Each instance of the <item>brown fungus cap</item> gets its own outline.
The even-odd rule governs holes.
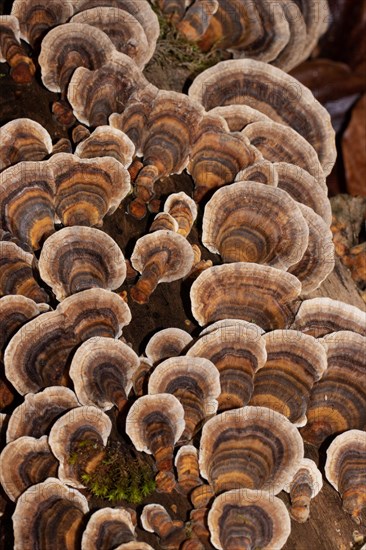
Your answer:
[[[105,216],[113,213],[130,190],[130,177],[126,168],[114,158],[108,157],[103,158],[81,159],[76,156],[64,153],[60,153],[52,157],[48,162],[54,175],[56,190],[56,196],[55,207],[57,216],[63,225],[101,225]]]
[[[27,118],[19,118],[9,122],[0,128],[0,170],[17,163],[21,161],[34,161],[43,159],[52,152],[52,142],[51,137],[47,131],[37,122]]]
[[[79,491],[69,488],[58,479],[50,477],[46,481],[30,487],[19,498],[13,515],[14,537],[14,550],[23,550],[27,548],[34,548],[37,544],[40,550],[46,550],[52,545],[53,550],[72,550],[80,544],[81,534],[84,527],[84,517],[89,511],[87,500]]]
[[[201,476],[208,480],[215,493],[219,494],[225,491],[238,488],[267,490],[274,494],[279,493],[293,477],[297,470],[299,461],[303,458],[304,449],[302,439],[296,427],[285,417],[281,414],[264,407],[254,407],[248,406],[219,414],[208,421],[203,427],[199,453],[199,460]]]
[[[249,124],[256,122],[265,121],[269,122],[271,120],[269,117],[258,110],[247,105],[234,104],[230,105],[220,106],[215,107],[209,111],[209,114],[214,115],[219,115],[225,119],[231,132],[238,132],[244,129]]]
[[[153,367],[153,362],[149,359],[145,357],[139,357],[139,365],[135,372],[133,376],[133,389],[136,396],[140,397],[147,393],[147,386],[149,377]]]
[[[306,413],[311,391],[315,382],[321,378],[327,367],[327,357],[323,346],[314,338],[292,330],[275,330],[264,335],[263,338],[266,344],[267,360],[256,373],[254,379],[254,391],[250,401],[250,405],[267,407],[281,413],[297,426],[302,426],[306,424]]]
[[[39,269],[41,278],[53,291],[57,300],[61,301],[71,294],[91,288],[103,288],[109,290],[114,290],[121,286],[126,277],[126,267],[123,253],[115,241],[104,232],[94,228],[78,226],[74,226],[61,229],[48,238],[43,245],[39,260]]]
[[[305,458],[299,463],[299,468],[286,491],[290,493],[291,506],[290,511],[291,518],[300,523],[304,523],[310,518],[310,501],[321,491],[323,484],[322,476],[314,461],[307,458]]]
[[[178,233],[186,237],[188,236],[197,217],[197,206],[193,199],[183,192],[178,193],[173,193],[169,195],[164,204],[164,212],[171,214],[178,222]]]
[[[356,307],[340,301],[325,297],[319,297],[303,301],[297,313],[293,324],[291,328],[298,330],[316,337],[322,337],[330,333],[344,330],[356,332],[366,337],[366,330],[365,326],[366,320],[366,313]]]
[[[196,77],[189,90],[189,96],[202,103],[206,109],[233,104],[246,104],[260,111],[268,116],[273,120],[291,127],[306,139],[316,150],[325,174],[329,174],[334,164],[336,155],[335,142],[335,134],[331,124],[330,117],[327,112],[314,97],[310,90],[304,86],[297,80],[280,70],[265,63],[248,59],[223,61],[208,69]],[[262,91],[258,98],[258,90],[259,86]]]
[[[179,227],[178,223],[169,213],[165,212],[161,212],[156,215],[152,223],[149,230],[150,233],[156,231],[163,230],[167,230],[175,232],[178,232]]]
[[[65,23],[49,31],[42,42],[39,60],[42,76],[42,81],[46,88],[53,92],[65,92],[70,82],[71,77],[76,68],[81,67],[86,67],[92,69],[97,69],[106,63],[111,55],[115,48],[112,42],[106,34],[101,30],[97,28],[86,24],[70,23]]]
[[[63,482],[75,488],[83,488],[84,486],[80,479],[80,475],[77,465],[73,464],[70,459],[73,453],[77,452],[79,445],[86,442],[91,445],[105,446],[112,428],[112,423],[108,416],[98,408],[93,406],[81,406],[64,413],[53,425],[50,431],[49,438],[49,444],[52,452],[59,461],[58,477]]]
[[[285,270],[301,260],[308,246],[309,229],[300,209],[290,196],[281,190],[259,183],[247,181],[241,181],[226,186],[216,191],[205,207],[202,225],[202,243],[213,253],[219,253],[225,263],[232,262],[253,262],[257,264],[263,264]]]
[[[80,403],[84,405],[94,405],[105,411],[116,405],[119,409],[125,404],[132,385],[132,377],[139,366],[139,358],[130,347],[119,340],[100,337],[96,337],[86,340],[77,350],[71,362],[69,374],[74,383],[75,391]]]
[[[41,304],[49,300],[47,293],[39,286],[34,276],[33,269],[35,262],[35,257],[30,253],[25,251],[13,242],[4,241],[0,241],[0,296],[13,295],[22,295]]]
[[[160,230],[146,235],[138,239],[134,248],[131,258],[132,267],[141,273],[141,277],[131,291],[131,297],[138,303],[146,303],[158,284],[162,282],[169,282],[177,280],[186,276],[190,271],[193,265],[194,255],[191,246],[183,236],[168,230]]]
[[[169,328],[163,329],[155,333],[150,339],[145,348],[145,353],[148,359],[154,363],[157,363],[163,360],[180,355],[185,348],[192,342],[192,338],[190,334],[180,328],[170,327]],[[1,307],[1,300],[0,305]]]
[[[352,429],[364,429],[366,422],[366,367],[365,354],[366,338],[356,333],[345,331],[340,331],[326,336],[320,341],[325,347],[327,354],[328,368],[321,379],[314,387],[311,393],[309,406],[307,411],[308,423],[301,431],[303,437],[305,441],[319,447],[327,437]]]
[[[131,163],[135,153],[135,148],[132,142],[125,133],[119,130],[110,126],[99,126],[85,139],[78,143],[75,152],[80,158],[89,158],[109,156],[114,158],[120,162],[126,169]]]
[[[187,494],[195,488],[203,483],[200,477],[198,458],[198,451],[196,447],[192,445],[183,445],[178,451],[176,455],[174,464],[177,472],[177,477],[179,485],[179,489],[185,494]]]
[[[210,23],[212,17],[219,7],[219,0],[196,0],[190,4],[186,1],[185,4],[188,8],[181,20],[177,24],[177,28],[182,35],[190,42],[197,42],[205,33]],[[165,14],[167,12],[163,10]]]
[[[235,178],[235,181],[251,181],[260,183],[268,185],[274,187],[278,187],[278,176],[277,171],[273,163],[264,159],[260,159],[238,173]]]
[[[114,549],[118,545],[124,545],[135,540],[135,527],[131,515],[128,510],[121,508],[111,508],[105,507],[94,512],[91,516],[83,533],[82,539],[81,550],[108,550],[113,547]]]
[[[279,498],[273,496],[270,492],[262,491],[242,490],[238,489],[226,492],[216,497],[208,515],[208,525],[211,535],[211,542],[216,549],[223,550],[247,550],[251,548],[260,548],[264,550],[280,549],[284,546],[291,532],[291,525],[290,518],[285,505]]]
[[[115,550],[154,550],[154,548],[148,544],[144,542],[136,541],[133,542],[125,543],[115,548]]]
[[[15,409],[10,417],[6,435],[8,443],[13,441],[23,436],[29,436],[35,438],[39,438],[48,433],[54,421],[62,414],[67,411],[80,405],[74,392],[68,388],[59,386],[51,386],[35,394],[29,392],[24,398],[24,402]]]
[[[185,532],[184,523],[179,520],[173,520],[165,508],[159,504],[152,503],[144,506],[141,516],[141,522],[142,526],[146,531],[155,533],[159,538],[160,547],[166,550],[174,550],[180,547],[180,543],[185,539]]]
[[[191,357],[205,357],[214,363],[220,374],[221,392],[218,401],[220,411],[241,407],[248,404],[253,390],[254,373],[264,365],[267,356],[265,348],[265,341],[262,337],[259,327],[242,320],[237,319],[220,321],[202,331],[199,338],[188,351],[187,355]]]
[[[13,15],[0,15],[0,62],[7,62],[10,67],[10,76],[16,84],[28,84],[32,82],[36,69],[32,60],[27,54],[20,41],[20,31],[18,19]]]
[[[8,443],[2,451],[0,457],[0,481],[3,488],[10,499],[15,502],[22,493],[29,487],[43,481],[49,477],[56,476],[58,464],[48,444],[48,440],[47,436],[43,436],[39,439],[27,436],[23,436],[10,443]]]
[[[198,323],[202,326],[215,321],[227,318],[236,318],[255,323],[265,330],[288,327],[292,322],[298,306],[298,297],[301,291],[301,284],[295,276],[268,266],[239,262],[218,266],[214,266],[202,272],[192,285],[190,293],[192,313]]]
[[[325,474],[327,479],[341,495],[343,503],[343,509],[352,515],[353,519],[360,524],[360,515],[362,511],[366,506],[366,432],[354,429],[337,436],[330,445],[327,451],[327,458],[325,466]]]
[[[296,264],[289,267],[288,272],[296,276],[300,281],[302,285],[302,293],[306,295],[317,289],[333,270],[335,265],[335,253],[332,233],[328,226],[321,217],[310,208],[302,204],[298,203],[301,212],[309,227],[309,235],[308,246],[301,260]]]
[[[110,38],[117,50],[131,57],[137,66],[143,68],[152,56],[154,52],[149,46],[146,34],[142,26],[136,18],[127,11],[109,6],[99,6],[77,13],[71,18],[70,22],[86,24],[99,28]]]
[[[185,415],[185,429],[181,437],[181,441],[186,442],[190,441],[206,419],[216,413],[218,405],[217,399],[221,393],[219,372],[213,363],[207,359],[199,357],[174,357],[167,359],[158,365],[150,376],[148,387],[148,394],[172,393],[178,399],[183,406]]]
[[[0,174],[0,218],[2,227],[6,229],[22,242],[34,249],[39,249],[45,239],[54,232],[55,203],[55,185],[52,172],[48,163],[38,161],[30,162],[24,161],[8,168]]]

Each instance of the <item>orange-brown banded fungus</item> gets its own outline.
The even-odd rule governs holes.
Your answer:
[[[200,477],[198,458],[198,449],[192,445],[183,445],[178,451],[176,455],[174,464],[177,472],[177,477],[179,485],[179,489],[187,495],[190,491],[203,483]]]
[[[46,435],[38,439],[27,436],[23,436],[10,443],[8,443],[2,451],[0,457],[0,482],[5,492],[12,501],[16,501],[21,494],[30,486],[41,482],[50,477],[57,475],[57,461],[51,452]]]
[[[186,39],[192,42],[197,42],[205,33],[210,23],[212,16],[219,8],[219,0],[196,0],[192,2],[185,2],[185,6],[189,6],[185,14],[177,24],[177,27],[180,33],[183,34]],[[163,10],[165,15],[167,10]]]
[[[20,31],[18,19],[13,15],[0,15],[0,62],[7,62],[10,67],[10,75],[17,84],[30,84],[35,73],[35,66],[31,58],[27,56],[20,41]]]
[[[201,476],[208,480],[215,493],[219,494],[228,490],[240,488],[259,490],[267,490],[276,495],[290,482],[297,470],[299,462],[303,457],[304,450],[302,439],[296,427],[283,415],[267,408],[247,406],[222,413],[210,419],[203,427],[199,453],[199,460]]]
[[[281,549],[285,544],[291,532],[291,525],[290,518],[285,505],[279,498],[273,496],[271,492],[246,490],[231,490],[216,497],[208,514],[208,525],[211,535],[211,542],[216,549],[223,550],[246,550],[257,548],[268,550]]]
[[[186,442],[190,441],[206,419],[216,413],[218,405],[217,399],[221,390],[220,385],[219,372],[213,363],[207,359],[199,357],[185,357],[174,357],[167,359],[158,365],[150,376],[148,387],[148,394],[172,393],[178,399],[183,406],[185,415],[185,429],[180,440]]]
[[[284,415],[296,426],[303,426],[306,422],[306,412],[313,384],[321,378],[327,367],[327,357],[323,346],[312,337],[293,330],[275,330],[264,335],[267,353],[267,360],[256,373],[254,379],[254,391],[249,404],[256,406],[268,407]]]
[[[288,327],[292,322],[298,306],[298,297],[301,291],[301,284],[295,276],[268,266],[239,262],[218,266],[214,266],[203,271],[193,283],[190,291],[192,314],[201,326],[219,320],[227,318],[235,318],[253,322],[266,330]]]
[[[81,550],[109,550],[118,546],[126,544],[135,540],[135,527],[130,514],[127,509],[119,508],[109,508],[105,507],[94,512],[91,516],[83,533],[82,539]]]
[[[69,295],[91,288],[104,288],[108,290],[117,289],[124,282],[126,275],[126,267],[123,254],[115,241],[104,232],[94,228],[79,226],[73,226],[64,228],[50,236],[44,243],[39,260],[39,268],[41,279],[51,287],[58,301],[61,301]]]
[[[269,117],[258,110],[247,105],[234,104],[230,105],[220,106],[215,107],[209,111],[209,114],[214,115],[219,115],[225,119],[231,132],[238,132],[244,129],[249,124],[255,122],[266,121],[268,122],[272,120]]]
[[[326,336],[321,341],[325,347],[327,354],[328,367],[322,378],[314,387],[311,393],[309,406],[307,411],[308,423],[302,430],[302,435],[305,441],[314,445],[319,446],[328,437],[352,429],[364,429],[366,425],[366,364],[365,360],[366,338],[356,333],[345,331],[340,331]]]
[[[119,340],[100,337],[95,337],[87,340],[77,349],[71,364],[69,374],[74,383],[75,391],[80,402],[84,405],[94,405],[103,410],[107,410],[116,405],[120,410],[126,402],[132,386],[132,377],[139,365],[139,358],[130,347]]]
[[[84,517],[89,510],[87,500],[79,491],[69,488],[58,479],[50,477],[46,481],[32,486],[25,491],[18,500],[13,516],[14,536],[14,550],[23,550],[27,548],[35,548],[36,544],[40,550],[47,550],[52,545],[53,550],[72,550],[80,544],[81,536],[84,525]]]
[[[235,181],[251,181],[269,185],[273,187],[278,187],[278,175],[273,163],[264,159],[261,159],[240,171],[235,177]]]
[[[81,158],[91,158],[108,156],[114,158],[120,162],[126,169],[131,163],[135,153],[135,148],[132,142],[125,133],[119,130],[110,126],[99,126],[87,137],[78,144],[74,153]]]
[[[174,193],[169,195],[164,204],[164,212],[168,213],[178,222],[178,233],[186,237],[188,236],[195,221],[197,216],[197,207],[195,202],[184,192]]]
[[[308,246],[309,229],[300,209],[287,193],[260,183],[245,181],[241,181],[226,186],[216,191],[205,207],[202,225],[202,243],[213,253],[219,253],[224,262],[254,262],[258,264],[264,264],[285,270],[301,260]]]
[[[185,331],[179,328],[169,327],[170,328],[163,329],[155,333],[150,339],[146,346],[145,353],[148,359],[154,363],[157,363],[163,360],[180,355],[185,348],[189,345],[192,340],[191,335]]]
[[[319,493],[322,488],[323,484],[322,476],[314,461],[305,458],[299,463],[299,468],[289,486],[286,490],[290,493],[291,506],[290,511],[291,518],[300,523],[304,523],[309,519],[310,513],[310,501]]]
[[[0,128],[0,170],[17,163],[21,161],[34,161],[43,159],[52,152],[52,142],[51,137],[47,131],[37,122],[27,118],[19,118],[9,122]]]
[[[343,503],[343,509],[347,512],[351,514],[354,520],[360,523],[360,515],[362,511],[366,506],[366,432],[358,430],[349,430],[335,438],[327,450],[327,458],[325,466],[325,473],[328,480],[341,495]]]
[[[180,543],[185,539],[185,534],[184,523],[179,520],[173,520],[165,508],[159,504],[148,504],[143,509],[141,517],[141,522],[142,526],[146,531],[155,533],[159,538],[159,543],[164,550],[174,550],[180,547]]]
[[[220,374],[221,393],[218,398],[219,407],[220,411],[241,407],[248,403],[252,393],[254,374],[266,361],[265,341],[261,336],[261,329],[255,325],[238,319],[217,322],[200,333],[200,337],[188,351],[187,356],[205,357],[214,363]]]

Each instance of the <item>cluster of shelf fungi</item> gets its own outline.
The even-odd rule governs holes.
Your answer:
[[[155,534],[160,548],[179,550],[281,548],[289,537],[292,521],[305,522],[310,517],[310,502],[322,488],[322,473],[304,453],[304,441],[318,448],[333,437],[328,449],[324,475],[342,496],[344,509],[357,521],[365,504],[366,441],[365,314],[354,306],[326,298],[307,298],[334,270],[330,207],[325,180],[336,160],[335,139],[329,115],[307,89],[285,72],[307,57],[326,28],[327,1],[283,1],[274,13],[267,13],[267,3],[232,0],[160,0],[159,9],[179,31],[206,51],[215,47],[228,50],[235,57],[210,67],[195,78],[187,94],[158,89],[146,79],[142,71],[153,55],[159,35],[159,20],[146,0],[14,1],[11,15],[0,17],[0,57],[9,63],[14,81],[25,84],[35,77],[36,67],[20,39],[28,43],[38,59],[43,86],[61,95],[51,108],[59,123],[72,127],[72,139],[55,142],[42,125],[27,118],[12,120],[0,128],[0,350],[5,379],[1,383],[5,412],[0,415],[5,442],[0,455],[0,481],[7,499],[16,504],[13,516],[14,548],[147,550],[153,546],[138,540],[141,529]],[[89,480],[100,466],[107,464],[109,441],[129,438],[139,461],[150,454],[151,491],[185,496],[191,504],[189,517],[177,520],[159,503],[146,504],[139,515],[127,504],[90,509]],[[195,339],[183,329],[169,328],[154,333],[140,358],[123,337],[123,330],[131,321],[130,301],[145,305],[159,283],[188,279],[192,316],[202,329]],[[129,259],[103,228],[103,219],[115,212],[132,192],[134,199],[119,214],[139,219],[156,212],[147,234],[140,236]],[[187,170],[194,183],[193,199],[184,192],[174,193],[161,202],[156,185],[161,178]],[[201,258],[202,249],[187,239],[195,222],[199,224],[201,244],[215,256],[215,262]],[[21,404],[6,408],[6,391],[18,394]],[[113,430],[110,411],[118,411],[123,421]],[[283,490],[291,494],[289,510],[277,495]],[[139,503],[134,491],[120,497]]]

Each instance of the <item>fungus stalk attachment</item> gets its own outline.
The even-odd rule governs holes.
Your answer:
[[[168,259],[168,250],[163,250],[158,252],[145,264],[143,273],[136,284],[131,290],[131,296],[136,303],[143,304],[148,302],[150,296],[156,288],[160,279],[164,273],[164,267]]]

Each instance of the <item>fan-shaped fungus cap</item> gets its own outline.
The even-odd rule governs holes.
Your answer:
[[[343,509],[352,515],[353,519],[359,523],[362,509],[366,507],[365,485],[366,483],[366,432],[359,430],[349,430],[335,438],[327,450],[327,458],[325,466],[325,473],[328,480],[341,495],[343,503]]]
[[[126,265],[122,251],[114,240],[104,232],[94,228],[78,226],[64,228],[56,232],[45,241],[40,255],[39,264],[40,277],[52,288],[57,300],[61,301],[68,296],[77,292],[91,288],[104,288],[108,290],[114,290],[121,286],[126,277]]]
[[[181,441],[190,441],[206,419],[216,413],[218,405],[217,399],[221,392],[219,376],[219,372],[213,363],[207,359],[199,357],[174,357],[167,359],[158,365],[150,376],[148,387],[149,394],[170,393],[176,396],[183,406],[185,415],[185,429],[181,437]]]
[[[27,118],[20,118],[9,122],[0,128],[0,170],[17,163],[21,161],[33,160],[34,161],[43,159],[52,152],[52,141],[49,134],[39,123]]]
[[[155,550],[150,545],[144,542],[137,541],[133,541],[133,542],[126,543],[118,546],[114,549],[116,550]]]
[[[148,43],[146,34],[142,26],[136,18],[125,10],[110,6],[99,6],[77,13],[71,18],[70,23],[76,23],[87,24],[101,29],[111,40],[117,50],[131,57],[138,67],[143,68],[152,56],[155,48],[151,49]]]
[[[326,348],[328,367],[322,378],[314,387],[311,393],[309,406],[307,412],[308,422],[301,432],[305,441],[314,445],[319,446],[330,435],[340,433],[350,429],[363,429],[366,423],[366,357],[365,353],[366,337],[347,331],[341,331],[328,335],[321,341]]]
[[[130,514],[128,510],[121,508],[110,508],[106,507],[98,510],[92,514],[83,533],[81,547],[82,550],[108,550],[113,547],[126,544],[135,540],[135,527]]]
[[[72,464],[70,460],[71,455],[76,452],[80,443],[87,442],[98,447],[100,445],[106,445],[112,426],[111,421],[107,415],[98,408],[93,406],[81,406],[64,413],[53,425],[50,431],[49,438],[49,444],[53,453],[59,461],[58,478],[62,481],[73,487],[80,488],[84,487],[79,478],[78,465]]]
[[[177,476],[180,490],[187,494],[193,489],[203,484],[200,476],[198,458],[198,450],[192,445],[183,445],[178,451],[176,455],[174,464],[177,471]]]
[[[281,414],[263,407],[244,407],[219,414],[208,421],[203,427],[199,455],[199,460],[201,476],[208,480],[216,494],[235,488],[260,489],[268,490],[273,494],[277,494],[290,482],[297,470],[299,462],[303,457],[304,450],[302,439],[296,427],[285,417]]]
[[[145,350],[145,354],[152,363],[157,363],[163,360],[180,355],[185,348],[191,343],[192,339],[191,335],[185,331],[181,329],[173,327],[168,327],[170,328],[163,329],[155,333],[150,339]],[[0,305],[1,307],[1,300]]]
[[[213,253],[219,253],[224,262],[254,262],[258,264],[266,264],[284,270],[300,261],[308,246],[309,229],[300,209],[290,196],[281,190],[256,182],[243,181],[228,185],[216,191],[205,207],[202,225],[202,243]]]
[[[103,62],[99,68],[94,70],[80,67],[74,71],[68,87],[68,100],[72,107],[74,115],[80,122],[89,126],[98,126],[107,124],[109,115],[123,111],[133,95],[140,89],[151,86],[131,58],[120,52],[115,51],[108,55],[108,59]]]
[[[356,332],[366,337],[366,330],[365,326],[366,320],[366,313],[356,307],[340,301],[324,297],[320,297],[303,301],[296,315],[292,328],[316,337],[322,337],[329,333],[346,330]]]
[[[211,535],[211,542],[216,549],[223,550],[246,550],[250,548],[260,548],[264,550],[279,549],[284,546],[291,532],[291,525],[290,518],[285,505],[279,498],[273,496],[270,492],[258,491],[246,490],[231,490],[216,497],[208,514],[208,525]]]
[[[306,412],[312,388],[315,382],[319,380],[327,368],[327,357],[323,346],[312,337],[293,330],[277,330],[267,333],[264,337],[267,353],[267,360],[256,373],[254,379],[254,391],[249,404],[256,406],[268,407],[284,415],[296,426],[302,426],[306,424]]]
[[[169,549],[173,550],[179,547],[181,542],[185,539],[185,535],[184,522],[177,520],[172,520],[169,514],[163,506],[159,504],[148,504],[143,509],[141,517],[141,522],[142,526],[146,531],[156,533],[159,538],[161,547],[167,550]]]
[[[189,41],[194,42],[198,41],[205,33],[210,23],[213,14],[218,10],[219,6],[218,0],[197,0],[189,4],[189,2],[181,2],[185,6],[189,6],[185,14],[177,24],[177,28],[182,35]],[[167,12],[163,10],[165,14]]]
[[[0,356],[1,358],[2,352],[10,339],[17,331],[22,326],[30,320],[49,310],[49,306],[46,304],[38,304],[26,297],[21,295],[8,295],[10,296],[5,296],[0,299]]]
[[[163,230],[167,230],[177,232],[179,228],[178,223],[169,213],[163,212],[159,212],[161,213],[156,214],[152,223],[149,230],[150,233],[156,231]],[[144,205],[144,212],[146,209]],[[133,217],[136,217],[135,213]]]
[[[327,191],[317,184],[316,178],[298,166],[282,162],[275,162],[272,166],[276,172],[278,177],[278,187],[286,191],[294,199],[298,202],[306,205],[314,210],[314,212],[321,216],[327,225],[330,226],[332,218],[330,202],[327,196]]]
[[[289,486],[286,490],[290,493],[291,505],[290,512],[291,518],[300,523],[304,523],[308,520],[310,513],[310,501],[319,493],[322,488],[323,484],[322,476],[315,463],[315,462],[305,457],[299,464],[299,468]]]
[[[202,103],[206,109],[238,103],[248,105],[260,111],[268,116],[273,120],[291,127],[306,139],[315,148],[326,176],[330,173],[336,157],[335,134],[331,124],[330,116],[315,98],[308,88],[302,85],[299,81],[280,70],[265,63],[248,59],[222,61],[201,73],[194,81],[189,90],[189,96]],[[258,97],[258,89],[262,91]]]
[[[29,84],[32,80],[36,69],[34,64],[30,57],[26,55],[26,53],[20,41],[20,31],[18,19],[13,15],[0,15],[0,62],[7,62],[10,66],[10,74],[13,80],[18,84]]]
[[[261,159],[240,171],[235,177],[235,181],[251,181],[269,185],[273,187],[278,187],[278,175],[273,163],[264,159]]]
[[[13,515],[14,537],[14,550],[20,550],[27,548],[33,548],[41,543],[41,548],[46,548],[48,541],[52,541],[52,547],[56,550],[73,550],[80,542],[84,520],[84,516],[89,510],[87,500],[79,491],[69,488],[58,479],[50,477],[46,481],[30,487],[19,498]]]
[[[0,296],[9,295],[22,295],[38,303],[48,302],[49,299],[47,294],[38,284],[34,277],[32,268],[35,262],[35,258],[32,253],[27,252],[18,246],[13,242],[4,241],[0,241]]]
[[[170,194],[164,204],[164,212],[168,213],[176,219],[178,223],[178,233],[186,237],[187,237],[190,232],[197,215],[197,207],[195,202],[184,192]]]
[[[15,502],[22,493],[30,486],[44,481],[46,478],[56,476],[58,464],[50,449],[47,436],[44,436],[39,439],[25,436],[19,438],[5,446],[0,455],[0,481],[3,488],[10,499]]]
[[[185,426],[183,406],[175,396],[170,394],[158,394],[154,395],[148,395],[141,397],[131,406],[126,419],[126,432],[132,441],[136,449],[153,455],[156,461],[160,477],[157,479],[159,487],[159,481],[164,482],[164,476],[170,477],[174,477],[173,470],[173,451],[176,443],[183,433]]]
[[[48,433],[50,428],[55,420],[62,414],[71,409],[79,406],[79,403],[73,391],[65,387],[55,386],[51,386],[35,394],[31,393],[25,394],[24,402],[15,409],[10,417],[6,435],[8,443],[13,441],[23,436],[30,436],[34,438],[39,438]]]
[[[220,411],[244,406],[249,402],[253,389],[254,374],[266,361],[265,341],[261,336],[261,329],[257,326],[241,320],[227,320],[218,322],[201,332],[200,337],[188,351],[187,356],[204,357],[212,361],[220,372],[220,379],[221,391],[218,401]]]
[[[110,126],[99,126],[85,139],[80,142],[76,147],[75,154],[82,158],[91,158],[108,156],[114,158],[120,162],[126,169],[131,163],[135,153],[135,149],[134,145],[127,135],[121,131]]]
[[[74,383],[75,391],[80,402],[84,405],[94,405],[105,411],[116,405],[120,410],[126,402],[132,386],[132,377],[140,362],[138,357],[130,347],[119,340],[100,337],[95,337],[87,340],[77,349],[71,364],[69,374]]]
[[[317,289],[333,270],[335,265],[334,250],[334,246],[332,238],[332,233],[328,226],[321,217],[310,208],[300,203],[298,205],[309,228],[309,235],[308,246],[301,260],[296,264],[289,267],[288,272],[296,276],[300,281],[302,285],[302,293],[307,294]]]
[[[19,21],[20,29],[20,37],[27,42],[34,48],[47,32],[51,28],[66,22],[73,15],[73,7],[72,2],[65,2],[62,0],[38,0],[35,2],[32,0],[15,0],[12,5],[11,14],[15,16]]]
[[[301,284],[295,276],[268,266],[240,262],[212,267],[202,272],[192,285],[190,292],[192,313],[198,323],[202,326],[214,321],[227,318],[236,318],[253,322],[266,330],[272,330],[276,328],[286,328],[292,321],[298,303],[297,299],[301,291]]]
[[[21,162],[14,166],[10,167],[0,174],[0,214],[2,227],[7,229],[22,242],[26,243],[34,249],[40,248],[42,241],[54,231],[54,204],[55,188],[52,173],[47,163],[36,162]]]
[[[186,276],[190,271],[193,265],[194,257],[192,247],[184,237],[171,231],[160,230],[148,234],[138,239],[134,248],[131,258],[132,267],[141,273],[140,279],[131,290],[131,297],[138,303],[146,303],[158,284],[162,282],[169,282],[177,280]]]
[[[54,175],[56,188],[56,200],[55,207],[57,216],[63,225],[101,225],[105,215],[111,214],[116,210],[120,203],[130,190],[130,177],[126,168],[114,158],[108,157],[104,158],[82,159],[72,155],[62,153],[52,156],[48,163],[52,169]]]
[[[86,24],[72,23],[65,23],[49,31],[42,41],[39,59],[42,75],[42,81],[46,88],[54,92],[64,92],[69,84],[71,76],[77,67],[87,67],[91,69],[96,69],[107,63],[111,55],[115,48],[112,42],[106,34],[101,30],[97,28]]]
[[[153,367],[153,363],[150,359],[143,357],[139,357],[139,366],[135,372],[133,376],[133,387],[135,395],[139,397],[147,393],[147,385],[149,376],[151,371]]]
[[[312,145],[296,131],[279,123],[271,121],[269,122],[257,122],[249,125],[240,133],[249,139],[250,144],[256,148],[263,156],[267,160],[273,162],[281,161],[296,165],[302,168],[314,177],[319,185],[326,189],[324,173],[316,152]]]
[[[72,327],[73,333],[80,343],[94,336],[101,336],[113,338],[119,338],[122,333],[122,328],[131,322],[131,313],[127,304],[119,295],[103,289],[96,288],[83,291],[67,298],[58,306],[58,310],[65,315],[67,322],[67,327]]]
[[[219,115],[225,119],[231,132],[235,132],[243,130],[247,125],[256,122],[265,121],[269,122],[271,120],[269,117],[258,110],[246,105],[233,104],[231,105],[219,106],[215,107],[209,111],[209,114],[214,115]]]

